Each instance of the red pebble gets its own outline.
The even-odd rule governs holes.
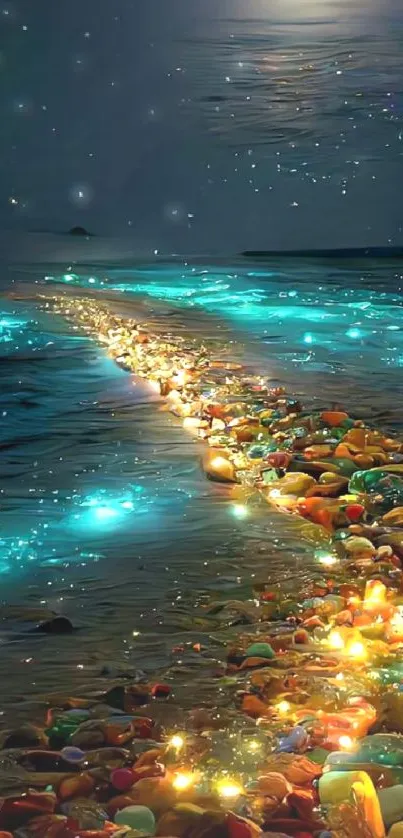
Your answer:
[[[291,455],[286,452],[280,451],[276,451],[268,454],[264,459],[271,465],[275,468],[282,469],[286,469],[290,463],[291,459]]]
[[[132,786],[134,782],[134,776],[132,771],[128,768],[118,768],[113,771],[112,772],[110,777],[111,783],[116,790],[121,792],[125,792],[129,790]]]
[[[365,507],[362,504],[356,503],[350,504],[346,507],[345,512],[346,516],[351,522],[355,522],[359,521],[365,511]]]
[[[156,698],[165,698],[170,694],[171,690],[170,686],[165,684],[157,683],[151,689],[151,695]]]
[[[146,717],[135,719],[132,723],[132,730],[135,736],[139,738],[152,738],[152,733],[154,724],[153,720]]]
[[[304,645],[309,644],[310,640],[310,638],[308,632],[304,629],[298,629],[294,634],[294,643]]]

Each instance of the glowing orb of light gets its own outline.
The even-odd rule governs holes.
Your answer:
[[[291,706],[289,702],[285,700],[283,700],[277,704],[275,708],[279,714],[285,714],[289,712],[291,708]]]
[[[331,648],[335,650],[340,650],[344,648],[344,641],[342,635],[337,631],[331,631],[328,637],[328,642]]]
[[[355,746],[355,742],[354,741],[350,736],[346,735],[341,735],[338,741],[338,743],[339,747],[343,750],[347,750],[348,751],[353,750]]]
[[[351,644],[348,648],[348,652],[349,656],[356,658],[366,658],[367,654],[366,649],[363,643],[356,641]]]
[[[241,519],[245,518],[248,514],[248,510],[246,506],[243,504],[235,504],[232,508],[232,512],[235,517]]]
[[[314,338],[312,334],[310,333],[305,333],[303,337],[303,342],[308,345],[312,345],[314,342]]]
[[[93,191],[91,187],[87,184],[74,184],[69,191],[69,195],[71,202],[78,206],[86,207],[92,201],[93,195]]]
[[[183,747],[185,743],[184,739],[181,735],[177,734],[174,734],[169,741],[169,745],[173,747],[177,750],[179,750]]]
[[[182,791],[187,789],[194,783],[195,779],[194,775],[190,773],[180,773],[176,774],[172,782],[173,787],[178,791]]]
[[[238,783],[229,779],[221,779],[217,784],[217,791],[220,796],[226,799],[233,799],[238,797],[243,794],[243,790],[242,786]]]
[[[358,339],[361,337],[361,333],[359,329],[354,327],[352,327],[346,331],[346,336],[352,339]]]
[[[337,557],[326,551],[317,550],[319,551],[315,551],[315,555],[319,562],[326,567],[330,567],[338,563]]]
[[[130,492],[117,497],[112,496],[103,490],[93,495],[85,497],[75,496],[76,503],[78,502],[79,509],[73,517],[74,525],[75,529],[80,528],[89,532],[100,527],[103,532],[113,529],[124,523],[125,519],[135,512],[140,512],[144,511],[144,506],[136,504],[134,498],[130,496],[134,492],[138,494],[137,487],[132,487]],[[141,493],[143,487],[138,487]]]

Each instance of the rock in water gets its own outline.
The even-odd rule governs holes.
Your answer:
[[[74,631],[74,627],[68,618],[63,616],[56,616],[39,624],[34,630],[35,631],[40,633],[55,634],[62,634],[71,633]]]
[[[69,232],[69,235],[85,237],[89,237],[91,234],[84,228],[80,226],[74,226],[76,227],[71,228]]]

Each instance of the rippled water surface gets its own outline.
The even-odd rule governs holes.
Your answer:
[[[231,624],[207,615],[203,607],[212,596],[229,599],[252,597],[252,580],[267,579],[292,585],[296,574],[310,574],[313,548],[300,538],[299,523],[271,511],[258,501],[249,507],[247,518],[238,518],[234,491],[206,482],[198,463],[202,446],[190,439],[145,382],[137,381],[106,358],[101,347],[60,318],[44,310],[45,299],[54,293],[92,294],[124,315],[139,317],[158,331],[184,331],[204,337],[216,349],[222,341],[234,354],[287,386],[309,405],[340,404],[353,413],[395,430],[400,428],[403,352],[400,265],[391,261],[359,263],[284,260],[261,262],[238,259],[227,262],[127,265],[36,264],[11,272],[1,300],[0,367],[2,402],[2,459],[0,568],[4,602],[0,669],[5,717],[35,715],[39,698],[51,690],[77,691],[102,687],[120,672],[167,670],[179,685],[192,681],[192,690],[184,689],[182,702],[193,703],[195,692],[212,691],[203,675],[222,654],[222,644],[231,632]],[[30,631],[36,614],[26,623],[26,608],[51,608],[70,617],[78,632],[64,637],[40,636]],[[195,642],[205,643],[208,650],[200,655],[192,649]]]
[[[313,407],[337,405],[392,432],[402,432],[403,360],[403,260],[224,257],[248,249],[385,245],[401,243],[403,102],[401,9],[398,0],[321,0],[207,0],[199,4],[176,0],[150,0],[135,33],[124,14],[115,16],[116,50],[102,51],[104,31],[112,22],[96,13],[80,80],[70,78],[66,53],[76,41],[76,18],[62,8],[51,46],[36,53],[31,93],[28,52],[15,61],[4,88],[7,109],[27,89],[20,113],[4,119],[3,202],[18,228],[67,229],[74,224],[120,233],[120,240],[33,234],[22,240],[7,235],[0,248],[14,267],[0,278],[0,390],[1,394],[0,573],[2,596],[0,646],[0,693],[4,725],[16,718],[42,718],[44,695],[57,691],[76,693],[103,688],[121,674],[160,671],[175,684],[181,705],[227,698],[216,690],[211,679],[237,620],[206,612],[205,604],[214,598],[253,600],[253,584],[261,578],[286,587],[313,575],[313,550],[295,519],[277,514],[256,499],[239,518],[236,491],[206,481],[199,464],[202,447],[183,431],[149,386],[119,369],[95,342],[44,308],[52,294],[91,294],[123,315],[141,318],[154,330],[197,334],[217,353],[220,344]],[[77,631],[67,636],[38,635],[31,630],[49,608],[70,618]],[[57,96],[45,96],[50,65],[61,84]],[[85,206],[70,203],[82,176]],[[163,258],[170,253],[209,253],[209,258]]]

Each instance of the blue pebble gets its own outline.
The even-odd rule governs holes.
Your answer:
[[[308,740],[308,735],[304,727],[298,725],[290,733],[288,738],[295,744],[300,747],[306,744]]]
[[[85,754],[80,748],[72,746],[66,746],[60,751],[61,755],[66,761],[74,763],[79,762],[85,757]]]

